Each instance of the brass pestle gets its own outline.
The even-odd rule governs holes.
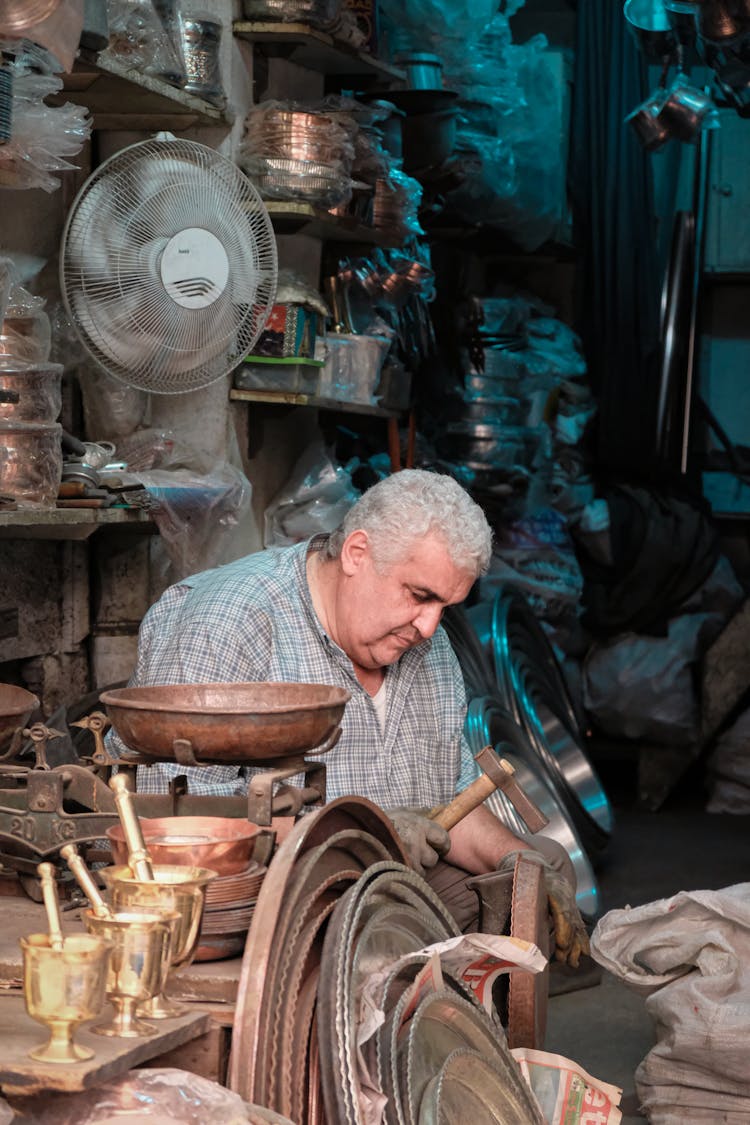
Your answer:
[[[48,922],[50,945],[52,949],[62,951],[64,944],[64,939],[62,934],[60,910],[55,881],[55,868],[50,862],[43,862],[36,867],[41,883],[42,895]]]
[[[118,773],[110,779],[109,786],[114,793],[118,813],[124,833],[129,855],[128,865],[137,879],[144,881],[153,881],[154,877],[151,859],[145,843],[140,823],[133,801],[133,797],[124,774]]]
[[[92,911],[96,917],[108,919],[112,918],[112,912],[105,901],[83,859],[78,852],[74,844],[66,844],[60,850],[60,854],[66,861],[80,887],[90,902]]]

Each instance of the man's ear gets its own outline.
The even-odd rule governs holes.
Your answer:
[[[345,575],[352,576],[362,565],[369,552],[369,537],[366,531],[356,528],[344,541],[341,551],[341,566]]]

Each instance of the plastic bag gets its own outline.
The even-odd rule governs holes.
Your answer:
[[[17,1113],[12,1122],[23,1125],[109,1125],[113,1121],[148,1123],[152,1125],[200,1125],[221,1121],[223,1125],[293,1125],[289,1120],[271,1111],[245,1102],[239,1095],[208,1079],[176,1068],[145,1068],[132,1070],[118,1078],[108,1080],[94,1088],[77,1093],[54,1093],[10,1099],[10,1103]]]
[[[317,439],[305,450],[295,466],[289,479],[267,508],[264,517],[265,530],[264,547],[292,545],[321,532],[331,532],[339,526],[348,510],[360,495],[352,482],[352,473],[359,463],[355,460],[344,466],[337,464],[326,451],[322,441]]]
[[[58,107],[47,106],[43,99],[62,90],[62,80],[54,75],[60,66],[48,52],[24,40],[0,40],[0,47],[12,76],[12,134],[10,140],[0,146],[0,186],[19,188],[39,187],[49,192],[59,188],[59,180],[51,173],[75,168],[68,158],[78,154],[91,132],[91,121],[86,108],[67,103]]]
[[[382,22],[387,33],[392,56],[398,52],[407,50],[430,51],[442,55],[445,40],[451,38],[462,41],[464,51],[468,51],[492,19],[497,9],[497,0],[379,0],[378,6]]]
[[[175,85],[182,85],[187,80],[183,62],[163,23],[160,19],[151,0],[107,0],[107,5],[110,37],[108,49],[102,54],[114,57],[128,67],[138,71],[163,77]]]
[[[616,737],[634,739],[645,738],[666,745],[696,744],[700,736],[700,715],[694,682],[693,666],[721,625],[721,616],[709,614],[687,614],[669,620],[667,637],[654,637],[625,633],[605,644],[593,644],[584,661],[584,702],[587,710],[601,730]]]
[[[77,374],[81,389],[86,436],[92,440],[113,440],[119,445],[118,439],[132,434],[141,424],[145,416],[148,403],[148,393],[140,389],[128,386],[89,361],[78,365]]]
[[[154,469],[133,474],[145,488],[150,500],[149,507],[170,560],[174,581],[233,560],[248,552],[242,523],[250,517],[252,486],[244,474],[226,462],[216,466],[205,475],[190,469]]]
[[[50,320],[44,309],[45,301],[33,295],[20,283],[17,271],[12,259],[0,256],[0,362],[6,357],[29,363],[43,363],[49,358],[51,343],[51,329]]]

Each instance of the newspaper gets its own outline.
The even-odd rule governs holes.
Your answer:
[[[619,1125],[622,1115],[618,1108],[622,1094],[621,1089],[592,1077],[576,1063],[560,1055],[526,1048],[516,1048],[511,1052],[536,1098],[547,1125]]]
[[[419,957],[429,958],[410,986],[409,995],[404,1004],[400,1027],[407,1024],[419,1002],[427,992],[443,989],[443,969],[454,977],[462,980],[489,1013],[493,1015],[492,986],[499,975],[513,971],[542,972],[548,961],[537,946],[519,939],[488,934],[469,934],[446,940],[398,958],[366,976],[355,1000],[357,1013],[356,1046],[360,1092],[360,1109],[365,1125],[383,1125],[386,1100],[373,1072],[371,1040],[386,1019],[382,1006],[384,987],[390,975],[400,967]]]

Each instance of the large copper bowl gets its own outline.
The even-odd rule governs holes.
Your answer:
[[[179,816],[181,817],[141,818],[140,823],[146,845],[153,862],[159,865],[187,865],[212,869],[220,876],[235,874],[245,871],[250,863],[259,826],[246,820],[236,818]],[[128,851],[122,826],[115,823],[105,831],[111,845],[114,862],[120,865],[128,864]]]
[[[125,744],[131,749],[156,759],[184,761],[184,755],[176,755],[174,742],[187,742],[196,761],[203,764],[238,764],[288,757],[323,747],[339,726],[350,693],[340,687],[311,683],[267,682],[167,685],[123,688],[104,692],[100,697],[115,730]]]
[[[13,734],[16,729],[25,727],[34,710],[40,705],[37,697],[28,691],[18,686],[7,684],[0,684],[0,751],[4,750],[11,740]]]

